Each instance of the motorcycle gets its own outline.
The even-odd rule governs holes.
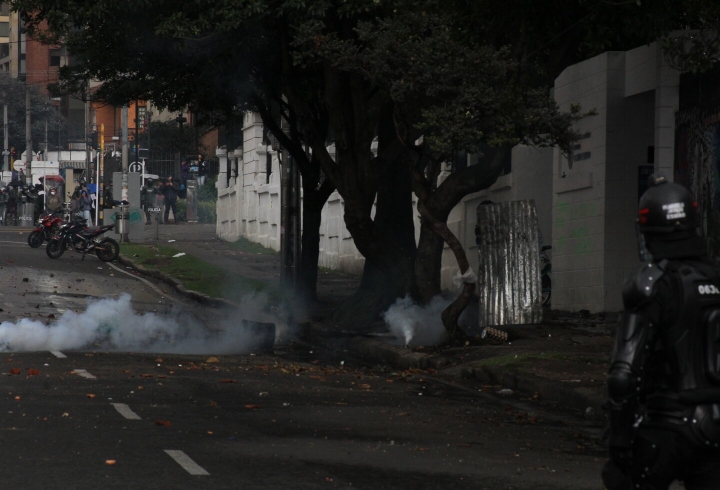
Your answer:
[[[49,240],[56,235],[59,230],[60,226],[63,222],[62,213],[53,213],[45,216],[38,220],[38,224],[28,236],[28,245],[33,248],[38,248],[43,244],[45,240]]]
[[[87,220],[79,214],[71,221],[61,225],[58,233],[49,240],[46,249],[46,254],[53,259],[61,257],[66,250],[72,250],[82,254],[83,261],[86,254],[94,251],[98,258],[106,263],[115,260],[119,254],[119,244],[113,239],[101,235],[114,228],[114,224],[106,225],[91,229],[86,228]]]

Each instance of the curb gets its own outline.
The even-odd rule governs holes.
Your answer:
[[[185,297],[193,300],[207,306],[224,307],[229,307],[239,309],[240,305],[232,301],[220,298],[214,298],[203,293],[185,288],[181,281],[161,271],[150,269],[135,263],[127,257],[119,254],[117,261],[124,266],[129,267],[143,275],[149,276],[164,282],[171,286],[176,292]]]
[[[471,367],[463,367],[460,372],[464,377],[473,378],[481,381],[500,385],[507,388],[529,394],[535,394],[547,401],[553,401],[565,407],[585,412],[591,407],[593,417],[602,418],[604,413],[603,406],[605,400],[597,395],[594,391],[587,388],[570,388],[558,381],[546,379],[530,375],[519,375],[510,371],[491,366],[483,366],[479,368]]]
[[[605,400],[590,389],[584,388],[568,388],[559,381],[549,380],[534,376],[523,376],[497,367],[485,366],[479,368],[467,366],[457,366],[452,369],[454,375],[500,385],[506,388],[532,395],[536,394],[545,400],[556,402],[562,406],[587,413],[587,408],[592,408],[592,417],[603,418],[603,405]],[[363,337],[353,337],[347,344],[347,349],[360,356],[371,359],[383,361],[402,369],[414,368],[423,369],[431,368],[435,369],[450,368],[452,362],[447,357],[414,352],[405,347],[388,344],[374,339]]]
[[[423,369],[431,368],[437,370],[451,365],[450,360],[442,356],[438,356],[422,353],[414,352],[403,346],[393,345],[373,339],[364,337],[353,337],[347,342],[348,349],[355,353],[364,357],[387,362],[399,368],[406,369],[410,368]]]

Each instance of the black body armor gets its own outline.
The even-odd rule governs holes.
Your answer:
[[[658,331],[658,349],[653,357],[654,379],[658,391],[663,392],[667,390],[678,395],[678,399],[684,404],[713,403],[720,403],[720,289],[699,268],[686,263],[675,263],[666,267],[677,267],[677,276],[680,287],[678,291],[682,296],[674,299],[678,307],[674,323]]]

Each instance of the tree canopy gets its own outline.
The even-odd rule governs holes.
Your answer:
[[[572,122],[582,115],[580,107],[561,113],[547,90],[558,73],[569,64],[609,49],[627,49],[659,38],[676,59],[688,60],[717,51],[717,2],[710,0],[562,0],[555,2],[468,0],[226,0],[93,2],[89,0],[13,0],[13,8],[23,12],[30,33],[67,46],[75,62],[61,71],[64,85],[71,89],[77,81],[92,78],[105,81],[97,95],[116,104],[140,97],[173,110],[191,106],[211,121],[249,110],[259,111],[266,126],[298,161],[307,194],[329,182],[322,196],[335,187],[345,199],[345,223],[366,263],[382,273],[375,290],[384,289],[389,299],[409,292],[426,300],[439,292],[440,260],[444,241],[452,247],[463,271],[468,267],[464,251],[445,224],[450,210],[466,195],[490,186],[501,172],[499,153],[518,143],[568,146],[572,140]],[[456,153],[477,152],[481,147],[486,154],[479,164],[458,169],[441,182],[442,163]],[[417,250],[412,225],[411,182],[424,223]],[[672,35],[674,29],[694,29],[697,45]],[[329,142],[336,144],[333,158],[326,147]],[[457,319],[454,313],[445,324],[450,327]],[[41,33],[44,20],[50,29]],[[473,292],[466,288],[465,299]]]

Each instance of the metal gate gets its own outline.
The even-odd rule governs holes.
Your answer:
[[[486,326],[537,323],[542,320],[539,237],[536,208],[533,200],[500,203],[482,204],[477,207],[477,224],[476,231],[478,247],[478,289],[480,297],[480,308],[479,323],[481,327]]]

